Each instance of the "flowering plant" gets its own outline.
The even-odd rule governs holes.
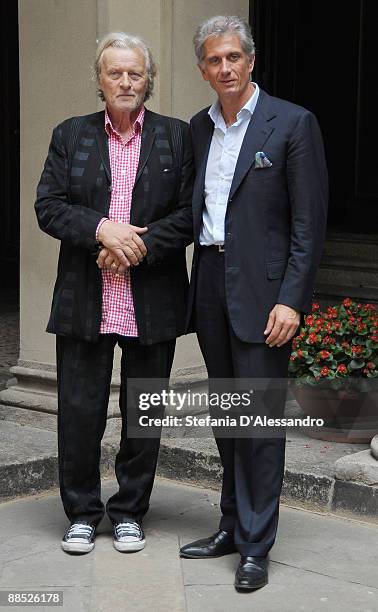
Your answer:
[[[342,303],[329,307],[324,311],[320,311],[320,304],[314,303],[312,309],[312,314],[305,317],[305,324],[298,335],[293,339],[293,349],[289,364],[289,376],[298,379],[298,383],[304,383],[313,385],[323,381],[333,382],[332,386],[340,388],[357,378],[366,380],[378,377],[378,314],[376,305],[355,303],[349,298],[345,298]]]

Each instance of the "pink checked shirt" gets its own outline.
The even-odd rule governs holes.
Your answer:
[[[133,131],[126,142],[113,127],[109,115],[105,109],[105,129],[108,135],[109,150],[112,184],[111,199],[108,218],[113,221],[130,223],[130,212],[133,189],[139,161],[141,142],[141,134],[143,125],[145,110],[143,105],[134,124]],[[134,337],[139,336],[135,317],[130,275],[129,271],[118,277],[114,275],[108,270],[102,269],[102,319],[100,329],[100,334],[111,333]],[[100,220],[97,233],[101,225],[104,220]]]

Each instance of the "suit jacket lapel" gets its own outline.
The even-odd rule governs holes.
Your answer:
[[[155,137],[155,133],[154,126],[152,120],[151,115],[146,108],[141,138],[141,147],[138,167],[136,176],[135,180],[135,184],[137,183],[141,176],[144,168],[150,155],[153,144]]]
[[[256,107],[248,126],[240,151],[237,162],[231,187],[229,197],[231,199],[255,160],[255,152],[263,150],[264,145],[274,128],[269,122],[275,115],[269,111],[269,97],[264,91],[260,90],[259,97]]]
[[[100,113],[99,112],[101,124],[100,123],[95,127],[97,127],[95,135],[96,141],[100,156],[104,169],[105,173],[110,184],[111,184],[111,172],[109,155],[108,138],[105,130],[104,123],[104,112]]]
[[[198,164],[196,170],[196,176],[193,193],[193,206],[194,232],[195,237],[198,238],[199,234],[199,229],[202,219],[202,211],[204,199],[204,191],[206,170],[209,152],[214,129],[214,125],[209,115],[207,113],[203,119],[203,123],[200,142],[195,143],[196,149],[201,151],[201,156],[199,156]]]

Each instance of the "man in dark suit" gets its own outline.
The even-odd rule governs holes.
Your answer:
[[[149,50],[140,38],[116,32],[105,37],[98,47],[95,66],[100,96],[106,103],[105,111],[66,120],[54,129],[49,151],[38,189],[35,207],[41,229],[61,241],[58,272],[47,331],[57,334],[58,423],[59,473],[62,502],[71,525],[62,539],[62,550],[73,553],[86,553],[93,549],[96,529],[105,512],[101,499],[99,466],[101,441],[105,428],[115,344],[122,348],[120,407],[123,426],[115,467],[120,490],[108,500],[106,510],[114,526],[114,547],[121,552],[141,550],[146,545],[141,523],[149,505],[159,447],[159,437],[127,439],[127,378],[169,379],[176,338],[184,333],[188,291],[185,248],[192,240],[192,219],[191,208],[193,165],[189,126],[183,122],[156,114],[146,109],[144,103],[151,93],[156,70]]]
[[[197,114],[191,122],[196,172],[193,200],[194,237],[195,244],[190,293],[190,316],[194,322],[210,379],[286,379],[292,339],[299,325],[301,314],[310,311],[315,276],[325,234],[328,186],[322,139],[314,114],[303,108],[270,96],[251,81],[254,59],[254,45],[248,25],[237,17],[213,17],[199,27],[194,38],[195,49],[202,76],[218,94],[217,102]],[[211,537],[188,544],[181,549],[181,556],[189,558],[211,558],[237,551],[242,555],[235,579],[236,589],[254,590],[267,584],[267,555],[275,540],[278,520],[279,502],[284,470],[285,436],[267,430],[264,435],[245,437],[216,437],[224,472],[219,530]],[[286,390],[270,393],[267,409],[275,416],[283,415]]]

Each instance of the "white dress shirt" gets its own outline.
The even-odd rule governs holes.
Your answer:
[[[224,228],[227,203],[237,161],[245,134],[251,118],[256,106],[259,94],[259,88],[257,84],[253,83],[255,90],[250,98],[238,113],[236,122],[227,128],[221,110],[219,100],[212,105],[208,112],[214,123],[214,131],[209,152],[205,177],[205,185],[204,189],[205,203],[202,220],[202,226],[200,234],[200,244],[206,246],[224,243],[225,232]]]

